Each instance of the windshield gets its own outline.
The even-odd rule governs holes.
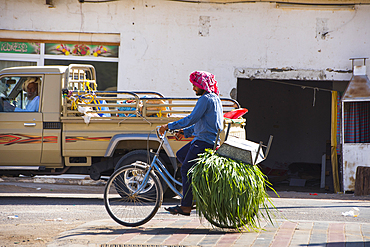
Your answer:
[[[21,84],[20,79],[21,81],[21,77],[4,77],[0,79],[0,97],[6,98],[10,97],[14,97],[20,92],[13,92],[12,94],[13,89],[17,87],[16,86],[17,84],[19,85]],[[17,91],[21,91],[21,90],[18,86],[19,90]]]

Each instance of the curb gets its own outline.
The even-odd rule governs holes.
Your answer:
[[[85,176],[85,178],[60,178],[55,176],[51,177],[36,176],[34,177],[4,177],[0,178],[0,182],[14,182],[33,183],[54,184],[74,185],[93,186],[105,186],[106,182],[106,181],[102,180],[98,180],[96,181],[89,178],[89,176]]]

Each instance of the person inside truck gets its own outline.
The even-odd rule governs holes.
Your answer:
[[[23,111],[24,112],[37,112],[39,109],[39,102],[38,89],[39,85],[41,82],[40,78],[36,77],[30,77],[23,83],[22,87],[23,91],[27,91],[27,96],[28,102],[25,108],[25,109],[20,108],[15,106],[11,104],[7,101],[4,101],[4,107],[5,111],[10,111],[19,112]]]
[[[184,118],[161,126],[158,133],[162,134],[167,130],[173,130],[180,129],[180,132],[176,134],[176,139],[180,140],[185,136],[186,138],[193,136],[193,140],[180,149],[176,154],[177,158],[182,165],[181,168],[181,172],[183,191],[183,198],[181,202],[181,206],[177,206],[164,208],[172,214],[179,214],[189,216],[192,209],[193,199],[191,184],[191,178],[188,178],[187,174],[189,169],[197,162],[193,161],[198,157],[198,154],[203,153],[208,148],[213,148],[216,141],[218,130],[223,130],[223,110],[220,98],[218,97],[219,93],[216,81],[212,73],[201,71],[195,71],[190,74],[189,79],[197,96],[201,96],[198,100],[191,114]]]

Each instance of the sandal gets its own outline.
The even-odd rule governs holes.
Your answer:
[[[170,213],[175,215],[176,214],[180,214],[186,216],[190,216],[190,213],[188,213],[182,212],[184,211],[180,208],[182,207],[176,206],[175,207],[171,207],[165,208],[165,210],[170,212]]]

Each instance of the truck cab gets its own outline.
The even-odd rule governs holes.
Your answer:
[[[0,165],[2,170],[6,169],[10,169],[14,166],[22,166],[22,170],[42,170],[46,167],[51,167],[55,168],[62,167],[61,150],[61,133],[60,118],[61,106],[60,83],[67,68],[66,66],[43,67],[31,67],[11,68],[5,69],[1,72],[0,83],[0,146]],[[30,78],[37,78],[39,82],[37,92],[39,98],[38,109],[34,111],[27,111],[26,107],[28,103],[27,96],[24,85]],[[15,106],[15,109],[9,109],[9,104]]]

